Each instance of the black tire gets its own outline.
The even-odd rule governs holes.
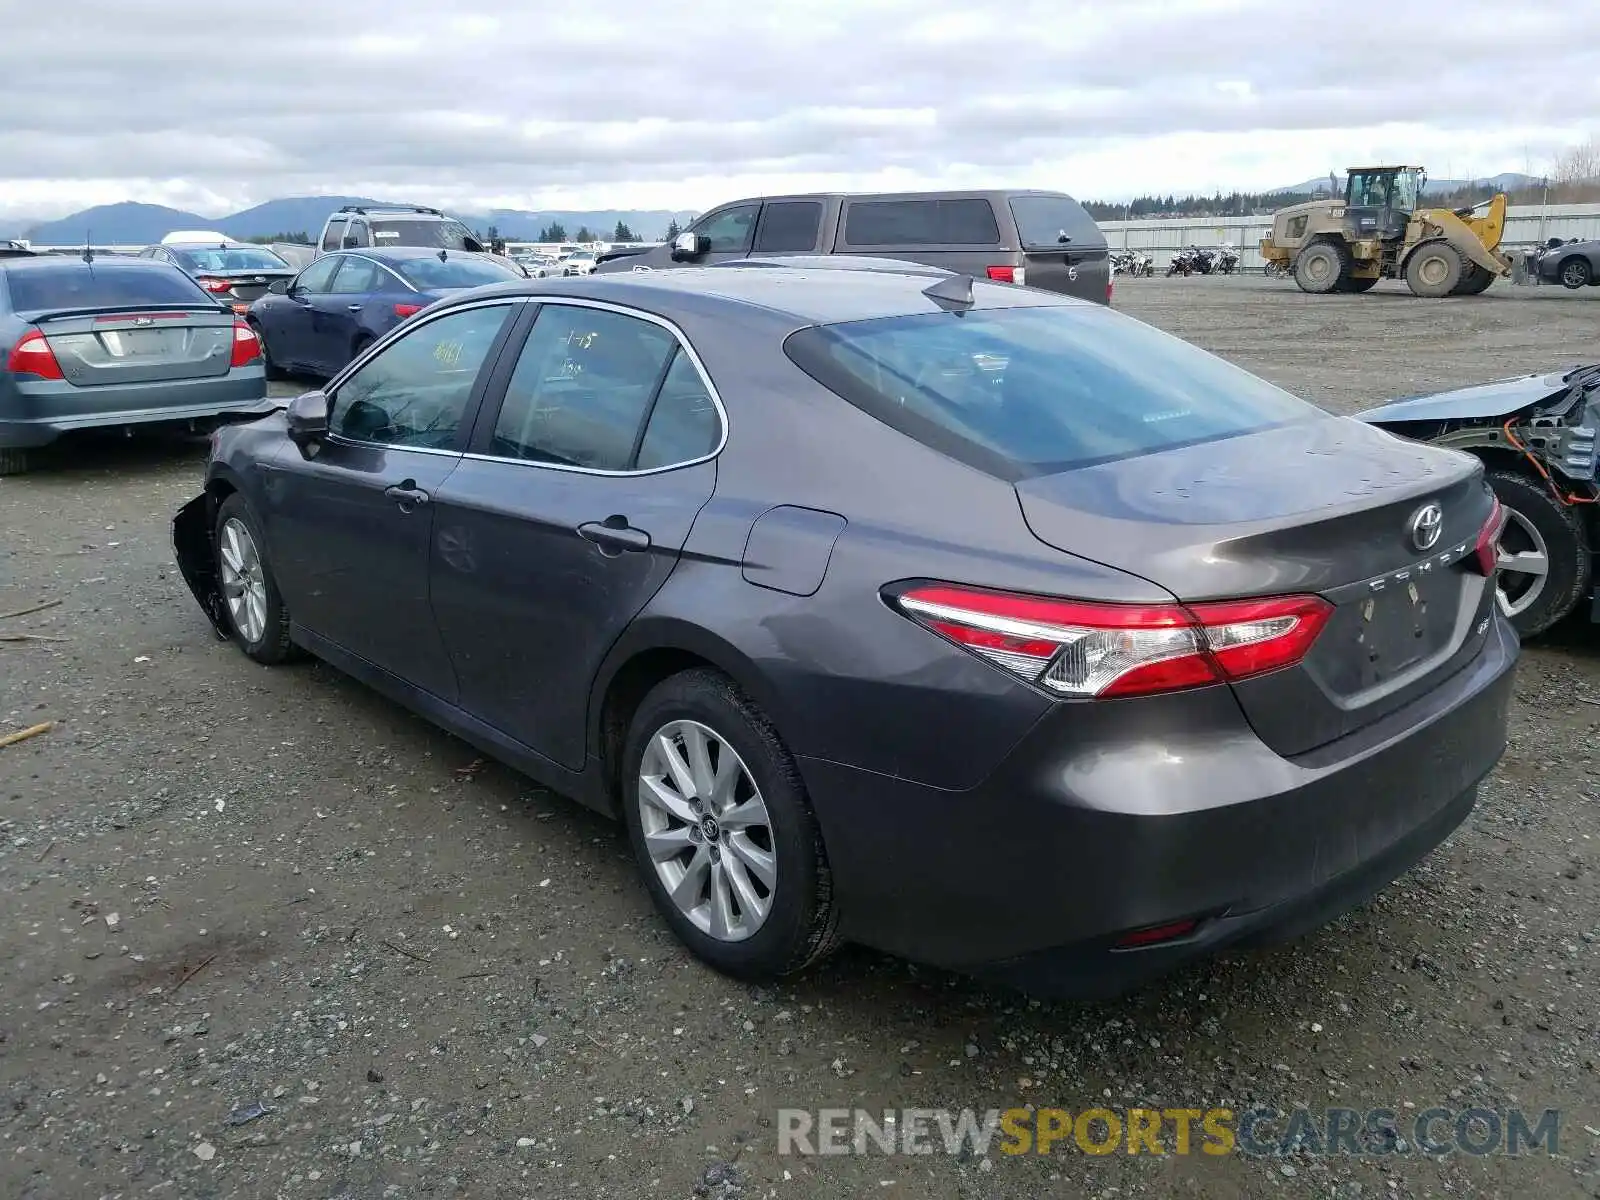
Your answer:
[[[255,333],[260,344],[264,376],[269,381],[281,381],[288,378],[288,373],[276,363],[271,354],[266,337],[258,322],[252,319],[247,322],[251,330]]]
[[[243,496],[237,493],[227,497],[219,507],[213,533],[213,548],[221,577],[223,559],[222,544],[225,530],[233,520],[244,527],[256,549],[264,595],[264,622],[260,634],[252,640],[235,620],[229,607],[229,624],[232,640],[248,657],[263,665],[278,665],[296,657],[296,648],[290,638],[288,613],[278,589],[266,553],[260,525]]]
[[[1518,469],[1491,470],[1486,478],[1508,513],[1501,545],[1512,555],[1528,547],[1531,537],[1518,520],[1525,520],[1543,541],[1548,561],[1547,573],[1537,585],[1537,596],[1522,611],[1511,614],[1509,620],[1522,638],[1539,636],[1570,614],[1588,592],[1591,575],[1590,550],[1584,528],[1575,508],[1560,502],[1543,480]],[[1528,593],[1518,586],[1518,576],[1507,576],[1496,583],[1513,603]]]
[[[1376,277],[1350,278],[1345,280],[1339,289],[1340,292],[1354,294],[1363,293],[1372,289],[1380,280]]]
[[[664,680],[647,695],[632,718],[623,749],[618,800],[641,875],[658,911],[680,940],[703,962],[730,976],[753,981],[774,980],[798,972],[827,956],[838,945],[838,912],[833,900],[831,875],[821,834],[795,764],[770,720],[729,678],[711,669],[693,669]],[[685,720],[700,723],[733,749],[743,761],[766,806],[776,870],[768,914],[752,934],[737,942],[716,938],[693,923],[670,896],[647,849],[638,792],[641,768],[648,744],[666,725]]]
[[[1476,263],[1471,263],[1468,268],[1467,272],[1456,294],[1461,295],[1475,295],[1480,294],[1490,286],[1496,277],[1494,273]]]
[[[1589,264],[1584,258],[1572,257],[1561,263],[1558,268],[1558,277],[1565,288],[1575,290],[1589,285],[1592,280],[1592,272]]]
[[[17,448],[0,448],[0,477],[20,475],[26,473],[31,465],[29,452],[25,449]]]
[[[1293,271],[1295,281],[1302,291],[1311,294],[1327,294],[1340,290],[1341,285],[1350,275],[1352,260],[1348,247],[1341,242],[1332,240],[1320,240],[1307,246],[1295,257]]]
[[[1421,243],[1406,261],[1404,274],[1407,285],[1414,295],[1424,298],[1441,298],[1453,295],[1462,284],[1468,264],[1457,249],[1441,239]]]

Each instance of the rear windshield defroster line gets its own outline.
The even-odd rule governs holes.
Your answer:
[[[788,358],[818,382],[873,417],[926,446],[1008,482],[1254,433],[1295,422],[1336,418],[1221,358],[1099,304],[1067,304],[919,314],[811,327],[794,332],[783,343]]]

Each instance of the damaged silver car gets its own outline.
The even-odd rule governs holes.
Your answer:
[[[1508,514],[1499,556],[1498,588],[1500,607],[1523,638],[1541,634],[1586,603],[1590,620],[1600,620],[1600,598],[1595,595],[1594,547],[1600,539],[1595,506],[1600,500],[1600,474],[1597,470],[1597,436],[1600,432],[1600,363],[1558,372],[1510,377],[1454,390],[1393,400],[1356,417],[1405,437],[1472,453],[1485,462],[1488,480]]]

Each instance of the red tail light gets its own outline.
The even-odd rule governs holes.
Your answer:
[[[231,285],[227,280],[202,278],[197,281],[204,290],[211,293],[224,293],[230,290]]]
[[[422,310],[422,305],[407,303],[396,303],[393,307],[396,316],[402,318],[407,318]]]
[[[1061,695],[1078,698],[1100,698],[1165,692],[1245,679],[1302,661],[1332,612],[1331,604],[1311,594],[1181,606],[1108,604],[1042,598],[949,585],[917,586],[897,597],[898,608],[911,619],[1027,681]]]
[[[9,373],[31,375],[48,380],[62,380],[64,376],[58,361],[42,332],[35,330],[26,334],[17,342],[8,355],[6,366]]]
[[[235,318],[233,332],[234,336],[230,366],[237,369],[261,358],[261,345],[258,335],[245,321]]]
[[[1499,540],[1505,526],[1505,513],[1496,496],[1488,517],[1479,532],[1474,546],[1473,561],[1479,572],[1487,577],[1492,577],[1497,569],[1499,549]]]
[[[1107,301],[1108,305],[1112,303],[1114,290],[1114,282],[1110,279],[1108,279],[1107,286]]]
[[[1194,918],[1148,927],[1134,931],[1120,938],[1115,944],[1116,949],[1134,949],[1184,938],[1195,932],[1200,922]]]
[[[1000,266],[992,265],[987,267],[987,277],[991,280],[999,282],[1013,283],[1018,282],[1016,278],[1017,268],[1009,266]]]

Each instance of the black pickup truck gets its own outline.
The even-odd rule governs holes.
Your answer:
[[[671,243],[599,262],[596,273],[655,270],[772,255],[861,255],[905,260],[988,279],[1032,286],[1109,304],[1112,290],[1108,247],[1103,233],[1088,212],[1069,194],[1047,191],[942,191],[889,194],[830,193],[749,198],[724,204],[705,213]]]

